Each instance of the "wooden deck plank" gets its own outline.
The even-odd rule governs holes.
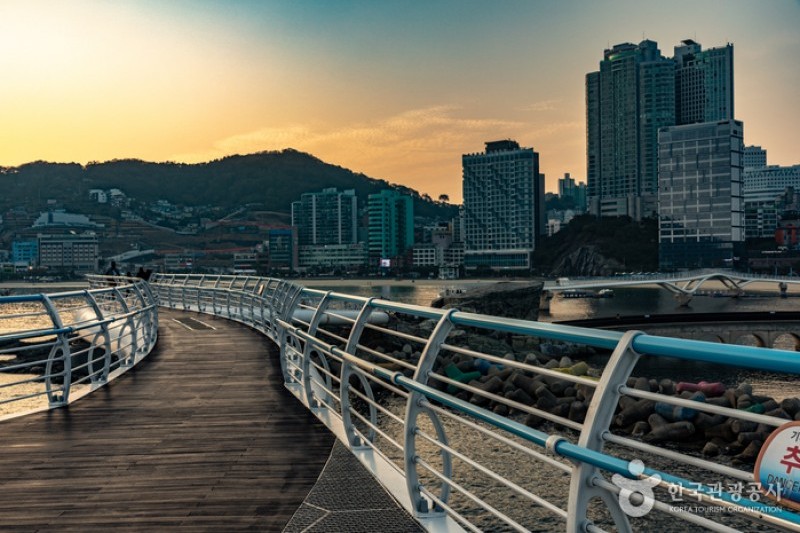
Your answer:
[[[275,349],[267,339],[243,326],[226,320],[199,317],[217,330],[188,330],[171,318],[192,314],[162,310],[159,346],[139,367],[102,389],[68,407],[0,423],[0,530],[138,530],[142,529],[204,531],[255,529],[262,531],[279,531],[303,501],[326,461],[334,439],[284,388]]]

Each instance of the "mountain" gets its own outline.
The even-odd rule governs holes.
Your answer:
[[[229,208],[255,203],[263,204],[265,210],[289,213],[292,201],[299,200],[301,193],[318,191],[324,188],[355,189],[361,205],[365,205],[367,195],[391,188],[413,196],[416,215],[420,216],[448,218],[457,214],[457,207],[437,203],[425,198],[412,189],[373,178],[322,161],[312,155],[289,149],[281,151],[236,155],[200,164],[155,163],[138,160],[115,160],[99,163],[93,162],[83,166],[73,163],[51,163],[39,161],[15,167],[0,168],[0,208],[3,212],[14,206],[30,206],[33,210],[42,209],[49,198],[65,206],[79,206],[88,202],[88,191],[95,188],[104,189],[117,188],[139,201],[148,203],[162,198],[180,206],[212,205]]]

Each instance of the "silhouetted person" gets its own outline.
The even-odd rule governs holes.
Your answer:
[[[151,273],[152,275],[152,270],[146,270],[142,267],[140,267],[136,274],[136,277],[142,279],[146,281],[149,280]]]
[[[111,261],[110,265],[106,272],[105,271],[105,275],[114,276],[120,276],[121,274],[116,265],[115,261]]]

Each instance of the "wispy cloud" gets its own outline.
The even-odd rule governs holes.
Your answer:
[[[544,100],[533,103],[526,106],[520,107],[520,111],[531,112],[538,112],[553,111],[558,110],[558,104],[562,101],[559,99],[547,99],[549,100]]]
[[[194,162],[205,161],[237,153],[241,154],[290,148],[308,152],[328,162],[340,165],[371,176],[405,184],[431,194],[449,193],[455,199],[460,196],[461,182],[461,154],[481,151],[485,141],[506,138],[515,138],[527,146],[550,142],[560,142],[560,137],[571,136],[583,126],[576,122],[540,122],[532,123],[488,117],[471,117],[461,108],[453,106],[432,106],[409,110],[374,121],[336,127],[323,123],[293,124],[282,127],[267,127],[221,139],[205,152],[173,155],[174,160]]]

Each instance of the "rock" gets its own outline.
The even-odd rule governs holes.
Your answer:
[[[548,411],[553,408],[557,405],[557,399],[553,394],[547,387],[543,385],[536,390],[537,402],[536,407],[543,410]]]
[[[762,445],[761,441],[756,441],[754,440],[740,453],[733,458],[733,464],[751,464],[755,462],[757,458]]]
[[[746,409],[755,404],[749,394],[740,394],[742,395],[737,395],[736,408],[739,409]]]
[[[703,456],[713,457],[720,454],[720,447],[716,444],[712,442],[707,442],[702,451]]]
[[[746,420],[736,419],[732,421],[731,426],[732,430],[737,434],[756,431],[758,424],[754,422]]]
[[[707,438],[718,438],[727,442],[732,441],[736,439],[736,433],[732,428],[733,419],[727,419],[726,421],[716,426],[704,429],[704,433]]]
[[[558,380],[560,381],[555,381],[550,384],[549,388],[552,393],[557,396],[564,396],[564,390],[572,384],[568,381]]]
[[[781,402],[780,406],[789,416],[794,417],[800,410],[800,399],[796,398],[787,398]]]
[[[620,427],[625,427],[639,421],[643,421],[651,414],[652,414],[655,403],[650,400],[642,399],[622,410],[614,419],[614,424]]]
[[[432,307],[440,308],[451,306],[464,310],[468,308],[476,313],[501,317],[536,321],[538,317],[540,295],[544,283],[536,281],[529,282],[501,282],[467,290],[462,293],[439,297],[431,303]]]
[[[635,423],[631,434],[633,437],[640,438],[644,437],[650,430],[650,425],[645,421],[639,421]]]
[[[785,411],[781,408],[777,408],[777,409],[772,410],[765,413],[765,415],[775,417],[782,418],[788,420],[792,420],[792,417]]]
[[[570,420],[582,423],[585,419],[587,411],[587,406],[583,402],[577,401],[573,401],[570,405],[568,415],[568,417]]]
[[[510,400],[529,406],[534,404],[534,399],[521,388],[517,388],[512,391],[504,395]]]
[[[655,428],[649,434],[645,436],[644,441],[651,443],[656,443],[668,441],[680,441],[694,435],[695,431],[695,427],[691,422],[685,421],[681,421],[668,424]]]
[[[666,426],[669,422],[661,416],[656,413],[653,413],[648,417],[647,421],[650,427],[654,429],[661,427]]]
[[[537,428],[546,420],[534,414],[528,414],[525,419],[524,422],[525,425],[532,428]]]
[[[725,386],[719,382],[710,383],[703,381],[697,383],[679,382],[675,390],[679,393],[684,391],[697,392],[702,392],[707,397],[715,397],[723,395],[726,390]]]
[[[579,400],[584,401],[588,404],[590,403],[594,393],[594,388],[590,386],[582,384],[578,384],[576,387],[576,396]]]
[[[493,411],[496,414],[500,416],[507,416],[509,413],[509,408],[506,404],[499,403],[494,406]]]

